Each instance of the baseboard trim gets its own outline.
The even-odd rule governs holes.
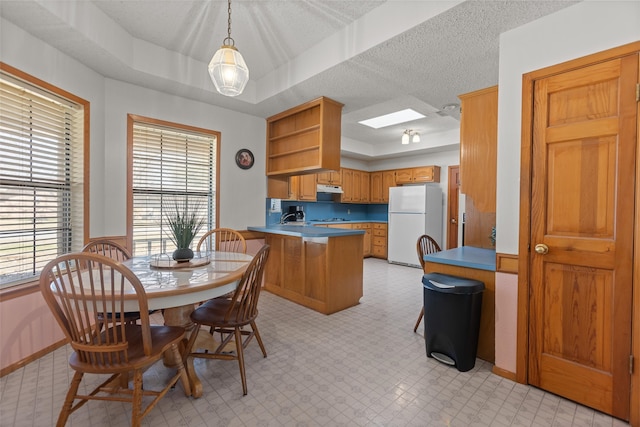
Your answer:
[[[51,352],[67,344],[67,339],[63,339],[53,344],[30,355],[26,358],[4,368],[0,369],[0,378],[13,372],[42,357]]]
[[[499,376],[513,381],[516,382],[516,374],[514,373],[498,367],[494,365],[492,369],[492,373]]]

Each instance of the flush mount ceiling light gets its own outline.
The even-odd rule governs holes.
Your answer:
[[[249,70],[241,54],[235,47],[235,43],[231,35],[231,0],[228,0],[228,35],[223,41],[223,45],[214,55],[209,64],[208,69],[209,74],[216,88],[220,94],[231,97],[240,95],[243,91],[249,79]]]
[[[410,129],[406,129],[403,133],[401,141],[403,145],[405,145],[409,144],[410,140],[414,143],[416,143],[420,142],[420,136],[418,132]]]
[[[370,127],[376,129],[388,126],[407,122],[423,118],[426,116],[413,110],[409,109],[399,111],[357,122]]]

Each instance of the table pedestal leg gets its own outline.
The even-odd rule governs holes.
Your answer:
[[[165,326],[179,326],[184,327],[186,331],[180,350],[182,354],[190,334],[195,333],[193,324],[190,319],[190,315],[194,309],[194,305],[190,304],[185,306],[176,307],[165,309],[163,314]],[[196,398],[202,396],[202,384],[196,374],[193,364],[193,358],[187,358],[184,363],[191,386],[191,395]],[[202,333],[198,333],[197,340],[193,349],[206,349],[213,352],[217,346],[213,338],[206,330],[202,330]],[[175,360],[170,352],[164,354],[164,364],[171,367],[176,365]]]

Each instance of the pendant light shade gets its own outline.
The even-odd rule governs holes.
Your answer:
[[[406,129],[403,133],[401,140],[402,144],[405,145],[409,144],[410,141],[414,143],[416,143],[420,142],[420,136],[418,132],[411,129]]]
[[[228,35],[223,41],[223,45],[214,55],[209,64],[208,69],[209,74],[216,88],[220,94],[231,97],[240,95],[243,91],[249,79],[249,70],[241,54],[235,47],[233,38],[231,38],[231,1],[228,0]]]
[[[208,66],[208,72],[218,92],[226,96],[237,96],[242,93],[249,79],[249,71],[243,58],[239,51],[233,45],[223,45],[214,55]]]

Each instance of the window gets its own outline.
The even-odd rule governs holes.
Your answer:
[[[36,280],[44,264],[59,255],[81,249],[88,235],[86,173],[84,166],[88,158],[88,123],[85,119],[85,111],[90,106],[87,102],[0,62],[0,288],[7,287]]]
[[[177,203],[187,203],[191,209],[196,207],[207,216],[206,223],[194,240],[194,246],[203,234],[216,226],[218,208],[217,183],[219,132],[197,128],[131,115],[128,120],[128,160],[131,173],[128,182],[129,194],[128,207],[128,235],[131,240],[129,245],[134,255],[149,255],[161,253],[172,252],[175,248],[170,239],[164,216],[164,211]]]

